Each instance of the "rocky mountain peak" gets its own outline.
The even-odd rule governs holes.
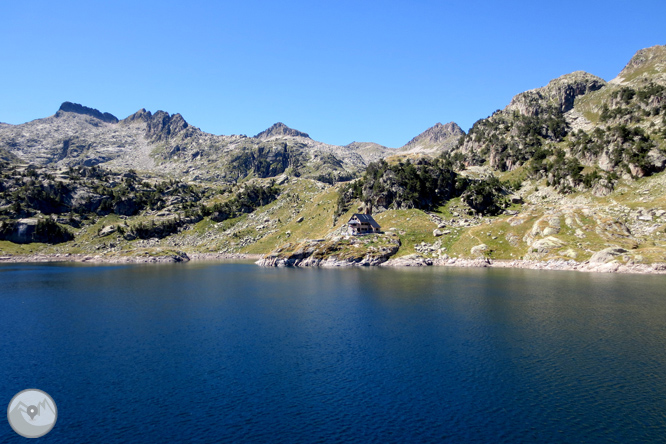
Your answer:
[[[650,80],[662,83],[666,83],[666,45],[657,45],[651,47],[639,50],[632,58],[620,73],[617,78],[612,81],[615,83],[620,83],[630,81],[643,76],[649,76]]]
[[[72,113],[90,116],[108,123],[118,123],[118,119],[113,115],[109,113],[103,113],[96,109],[88,107],[78,104],[66,101],[67,102],[62,103],[58,111],[55,115],[57,117],[63,116],[63,113]]]
[[[171,137],[181,133],[191,127],[179,113],[171,115],[164,111],[158,111],[154,114],[144,108],[140,110],[124,119],[121,123],[128,124],[142,123],[146,125],[145,136],[154,141],[165,141]]]
[[[308,134],[299,131],[288,127],[283,122],[278,122],[273,125],[269,128],[253,137],[260,139],[268,139],[278,137],[299,137],[310,138]]]
[[[415,137],[406,144],[405,147],[422,143],[435,144],[445,142],[451,139],[452,137],[456,139],[465,134],[463,130],[454,122],[450,122],[444,125],[438,122],[438,123]]]
[[[517,111],[524,115],[535,116],[539,114],[546,107],[553,106],[563,113],[569,111],[573,108],[576,97],[598,90],[605,86],[607,82],[598,77],[583,71],[578,71],[562,76],[549,82],[546,86],[521,93],[515,96],[507,107],[506,111]]]
[[[172,136],[176,135],[187,129],[189,125],[182,116],[182,115],[178,113],[171,115],[169,113],[160,110],[150,117],[149,112],[145,113],[149,116],[146,120],[147,123],[146,136],[154,140],[165,140]]]
[[[124,121],[121,122],[130,123],[139,121],[148,122],[152,117],[152,113],[144,108],[142,108],[142,109],[122,120]]]

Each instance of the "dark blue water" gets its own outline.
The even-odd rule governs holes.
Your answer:
[[[249,264],[185,264],[142,266],[6,265],[0,266],[0,400],[8,404],[13,395],[24,388],[39,388],[51,394],[59,409],[58,423],[42,442],[144,443],[149,442],[445,442],[455,443],[579,442],[666,443],[666,277],[509,270],[427,268],[400,270],[370,269],[320,270],[265,269]],[[24,442],[4,420],[0,420],[0,442]]]

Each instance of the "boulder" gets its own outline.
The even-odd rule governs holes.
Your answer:
[[[471,254],[476,255],[481,255],[486,251],[488,250],[488,246],[485,244],[481,244],[474,247],[470,249]]]
[[[543,238],[536,241],[531,245],[531,248],[536,250],[537,253],[549,253],[551,250],[559,248],[566,244],[565,242],[559,239],[552,236],[547,237]]]
[[[613,184],[609,182],[605,179],[600,179],[593,187],[592,192],[595,196],[599,197],[603,197],[609,195],[613,190]]]
[[[102,237],[109,235],[117,231],[117,227],[114,225],[108,225],[101,229],[99,233],[99,236]]]
[[[591,263],[605,263],[613,259],[618,256],[627,252],[627,250],[620,247],[610,247],[605,249],[604,249],[593,254],[589,261]]]

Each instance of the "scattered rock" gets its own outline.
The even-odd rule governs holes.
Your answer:
[[[423,256],[416,254],[411,254],[398,258],[392,259],[380,265],[384,266],[399,267],[403,266],[405,267],[414,266],[418,267],[423,266],[433,266],[433,260],[429,258],[424,258]]]
[[[505,236],[505,238],[509,244],[513,247],[517,247],[519,244],[519,238],[516,234],[512,233],[507,233]]]

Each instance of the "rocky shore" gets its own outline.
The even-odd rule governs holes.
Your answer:
[[[332,258],[313,260],[309,258],[296,261],[269,255],[257,261],[256,264],[261,266],[294,267],[305,267],[309,266],[332,267],[374,266],[391,267],[411,267],[434,266],[472,268],[512,268],[542,270],[553,270],[610,273],[659,274],[666,274],[666,263],[642,264],[626,264],[616,261],[612,261],[604,263],[599,263],[588,261],[582,262],[557,260],[547,261],[519,260],[462,259],[455,258],[443,259],[433,259],[414,254],[407,256],[386,260],[379,263],[367,263],[363,261],[341,260]]]
[[[286,258],[271,254],[267,255],[231,253],[195,253],[174,252],[164,255],[146,255],[124,256],[67,254],[0,255],[0,263],[29,263],[70,262],[100,264],[176,263],[180,262],[197,261],[255,260],[256,265],[270,267],[322,267],[326,268],[371,266],[392,267],[419,267],[430,266],[476,268],[509,268],[543,270],[555,270],[606,273],[660,274],[666,274],[666,263],[641,264],[635,263],[624,263],[614,260],[607,262],[586,261],[582,262],[558,260],[545,261],[521,260],[462,259],[458,258],[434,259],[415,254],[401,257],[388,259],[384,256],[375,257],[340,259],[335,257],[321,258],[310,257],[294,258]]]
[[[283,257],[276,255],[268,255],[255,262],[258,266],[273,267],[323,267],[328,268],[362,266],[381,266],[387,259],[381,256],[377,257],[369,256],[359,258],[340,259],[336,257],[318,258],[313,256],[301,257]]]
[[[173,263],[193,261],[248,260],[258,259],[262,255],[223,253],[197,253],[171,252],[163,255],[153,255],[141,254],[130,256],[108,255],[64,254],[44,254],[22,255],[6,255],[0,256],[0,263],[35,263],[58,262],[99,263],[117,264],[146,263]]]
[[[479,259],[453,259],[438,259],[433,261],[433,265],[438,266],[461,267],[482,267],[505,268],[515,268],[541,270],[554,270],[609,273],[659,274],[666,274],[666,263],[640,264],[624,264],[617,261],[613,261],[605,263],[597,263],[589,261],[582,262],[558,260],[544,261],[520,260],[501,260]]]

